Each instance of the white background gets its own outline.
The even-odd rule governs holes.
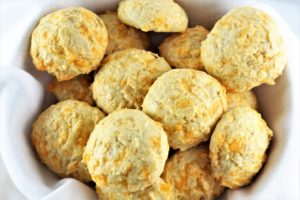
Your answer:
[[[289,25],[291,29],[298,37],[299,39],[300,35],[300,1],[294,0],[261,0],[258,2],[267,4],[271,6],[277,10],[279,12]],[[3,165],[2,160],[0,157],[0,200],[22,200],[26,199],[23,195],[19,193],[11,181]],[[4,4],[8,3],[9,1],[0,0],[0,12],[2,13],[4,8]],[[3,18],[1,18],[0,30],[1,36],[1,41],[5,40],[6,39],[2,37],[2,30],[3,30],[8,27],[2,27],[3,22]],[[1,45],[3,42],[0,43],[1,50],[0,52],[1,52],[5,51],[5,46]],[[0,54],[0,59],[2,59],[1,56],[4,54]],[[0,111],[1,109],[1,104],[0,106]],[[18,0],[14,0],[15,2]]]

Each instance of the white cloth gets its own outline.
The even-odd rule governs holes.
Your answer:
[[[0,62],[1,68],[0,81],[1,117],[0,128],[1,133],[0,142],[0,148],[5,167],[13,183],[22,194],[16,197],[22,199],[22,195],[28,199],[61,200],[91,199],[96,200],[96,196],[94,190],[83,184],[73,179],[60,179],[40,163],[31,145],[30,140],[31,125],[39,113],[52,103],[51,95],[46,92],[45,87],[49,81],[49,77],[46,73],[35,70],[28,53],[30,35],[39,18],[49,12],[64,7],[78,5],[82,5],[97,12],[115,9],[118,1],[99,1],[85,0],[69,1],[15,1],[1,6],[1,57]],[[246,0],[242,1],[210,1],[183,0],[179,1],[188,13],[191,25],[201,24],[210,29],[215,21],[231,8],[244,5],[251,5],[266,11],[278,22],[285,37],[287,46],[288,65],[282,77],[278,78],[275,86],[269,86],[263,85],[256,89],[262,113],[268,124],[274,131],[274,136],[268,160],[262,171],[251,185],[240,189],[227,191],[222,199],[258,199],[299,199],[300,182],[300,151],[299,136],[300,102],[299,41],[281,17],[272,8]]]

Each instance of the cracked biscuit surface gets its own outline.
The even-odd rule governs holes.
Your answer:
[[[92,95],[92,92],[90,88],[91,83],[88,76],[86,75],[81,75],[79,76],[74,78],[70,80],[64,81],[60,81],[55,80],[50,83],[48,87],[48,90],[54,94],[60,102],[61,101],[69,99],[72,99],[80,101],[83,101],[91,105],[95,104],[94,103]]]
[[[168,135],[169,143],[172,148],[175,149],[185,150],[209,139],[211,129],[227,108],[226,92],[224,87],[215,79],[204,72],[191,69],[174,69],[164,74],[156,80],[149,90],[142,105],[143,111],[155,120],[161,122]]]
[[[169,65],[165,60],[165,59],[151,52],[137,49],[129,49],[127,50],[119,51],[109,55],[103,62],[102,66],[95,77],[94,83],[92,85],[92,90],[94,99],[99,107],[108,113],[124,108],[133,108],[140,109],[143,100],[149,88],[156,79],[158,77],[165,72],[171,69]]]
[[[200,145],[200,146],[189,149],[185,151],[178,151],[167,161],[162,177],[170,186],[174,188],[175,198],[173,199],[182,200],[197,200],[201,199],[210,200],[216,199],[219,195],[220,196],[224,189],[220,184],[218,180],[214,178],[212,172],[210,164],[209,154],[209,150],[207,145]]]
[[[146,188],[156,182],[159,178],[163,170],[169,151],[169,147],[166,134],[160,124],[154,121],[141,111],[130,109],[123,109],[112,113],[98,123],[91,135],[86,147],[83,158],[84,163],[86,164],[93,180],[96,184],[105,193],[118,193],[135,192]]]
[[[86,103],[74,100],[66,100],[53,105],[41,114],[34,123],[33,126],[31,138],[32,138],[32,143],[36,150],[41,160],[53,171],[63,177],[73,177],[84,182],[89,182],[91,179],[87,169],[86,165],[82,163],[82,158],[83,150],[91,133],[95,126],[105,115],[97,108],[92,107]]]
[[[231,110],[224,114],[216,126],[211,138],[209,147],[211,163],[214,175],[218,179],[222,185],[234,189],[249,184],[254,175],[260,170],[266,158],[266,151],[272,136],[272,132],[268,127],[266,123],[258,112],[248,107],[239,107]]]
[[[38,70],[45,71],[55,76],[59,81],[68,80],[80,74],[87,74],[98,67],[104,55],[108,42],[107,31],[103,22],[96,14],[82,7],[69,7],[71,8],[62,9],[51,13],[42,18],[32,34],[30,52],[34,65]]]
[[[161,56],[165,58],[170,65],[176,68],[186,68],[197,69],[202,70],[203,68],[200,57],[201,53],[200,49],[202,41],[206,39],[206,37],[209,32],[203,26],[197,26],[192,28],[188,28],[184,33],[174,34],[169,37],[167,37],[159,47],[159,51]]]
[[[151,31],[160,32],[182,32],[186,30],[188,24],[188,20],[187,16],[185,12],[177,3],[172,0],[122,0],[119,5],[118,10],[118,16],[120,20],[129,25],[140,29],[145,32]]]
[[[284,40],[279,28],[272,18],[265,13],[257,9],[250,7],[242,7],[231,10],[216,23],[214,27],[208,35],[206,40],[202,42],[201,49],[201,59],[206,71],[210,74],[215,77],[231,92],[242,92],[253,88],[263,83],[271,84],[275,84],[275,79],[281,75],[286,64],[285,47]]]
[[[117,14],[116,12],[106,12],[106,13],[99,15],[106,27],[108,34],[108,45],[106,50],[106,54],[108,54],[112,53],[116,51],[133,48],[142,49],[148,49],[150,46],[150,42],[148,37],[146,33],[143,33],[143,32],[125,24],[118,19]]]

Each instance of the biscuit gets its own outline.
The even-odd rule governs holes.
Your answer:
[[[237,107],[249,106],[250,107],[253,109],[257,109],[257,100],[255,94],[251,91],[244,91],[246,92],[239,93],[227,92],[227,96],[228,110]]]
[[[52,81],[48,86],[48,90],[54,94],[60,102],[61,101],[69,99],[72,99],[80,101],[83,101],[91,105],[95,104],[94,103],[91,90],[90,87],[91,84],[89,80],[89,76],[81,75],[70,80],[58,82],[57,80]]]
[[[112,111],[124,108],[133,108],[140,109],[143,100],[149,88],[158,76],[171,69],[168,63],[161,57],[151,52],[137,49],[129,49],[127,50],[119,51],[109,55],[106,58],[103,62],[102,66],[96,76],[92,87],[93,97],[97,105],[107,113],[111,113]]]
[[[69,8],[63,9],[51,13],[42,18],[32,34],[30,52],[34,65],[38,70],[45,71],[55,76],[59,81],[68,80],[80,74],[87,74],[98,67],[104,55],[108,42],[107,31],[103,22],[97,15],[90,11],[80,7],[73,7]]]
[[[143,190],[131,193],[116,193],[118,192],[103,193],[99,187],[96,187],[96,190],[98,197],[99,200],[118,200],[122,199],[135,200],[174,200],[175,197],[171,186],[164,181],[163,179],[159,178],[154,184]]]
[[[118,10],[118,16],[121,21],[129,25],[141,30],[145,32],[151,31],[160,32],[182,32],[186,30],[188,23],[188,19],[186,14],[184,10],[176,3],[172,0],[122,0],[119,5]]]
[[[284,40],[279,28],[272,18],[263,12],[254,8],[248,7],[240,7],[229,12],[219,20],[203,42],[201,46],[201,56],[202,62],[207,72],[218,79],[231,92],[241,92],[249,90],[263,83],[266,83],[271,85],[275,84],[275,79],[281,75],[286,64],[285,47]]]
[[[206,39],[206,37],[209,32],[203,26],[197,26],[192,28],[188,28],[185,32],[178,34],[174,34],[169,37],[167,37],[159,47],[159,51],[161,56],[165,58],[170,65],[176,68],[188,68],[202,70],[203,68],[200,57],[201,51],[200,53],[201,42]]]
[[[226,92],[224,87],[215,79],[204,72],[191,69],[174,69],[164,74],[156,80],[149,90],[142,105],[143,111],[155,120],[161,122],[168,135],[169,143],[172,148],[175,149],[185,150],[209,139],[211,129],[227,108]]]
[[[224,114],[218,123],[211,137],[209,149],[210,149],[210,156],[213,172],[215,177],[220,180],[221,185],[234,189],[249,184],[252,178],[261,168],[266,158],[266,151],[272,136],[272,132],[268,127],[266,123],[258,112],[248,107],[237,107]]]
[[[212,172],[210,165],[209,152],[207,145],[200,145],[200,146],[183,151],[178,151],[168,160],[163,173],[162,178],[169,184],[174,188],[174,192],[176,196],[175,200],[176,199],[187,200],[200,200],[198,199],[212,200],[218,197],[222,193],[224,189],[217,180],[213,177]]]
[[[98,123],[91,135],[88,141],[83,157],[83,161],[87,166],[93,180],[96,184],[105,193],[119,193],[134,192],[142,190],[155,183],[163,171],[164,166],[168,155],[169,147],[166,134],[160,124],[154,121],[141,111],[130,109],[123,109],[112,113]]]
[[[150,42],[148,37],[147,34],[130,26],[128,26],[120,21],[117,16],[117,12],[106,12],[108,13],[101,14],[100,17],[104,23],[106,27],[108,34],[108,45],[106,50],[106,54],[108,54],[112,53],[116,51],[128,49],[132,48],[141,49],[148,49],[150,46]]]
[[[54,172],[63,177],[73,177],[84,182],[89,182],[91,179],[86,166],[81,162],[82,158],[83,150],[91,133],[98,121],[104,117],[104,114],[96,108],[90,106],[86,103],[75,100],[66,100],[53,105],[41,114],[39,116],[33,125],[32,134],[32,143],[35,148],[38,155],[43,163],[44,163]]]

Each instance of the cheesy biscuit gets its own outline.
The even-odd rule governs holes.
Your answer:
[[[41,114],[34,123],[33,126],[31,138],[32,138],[32,143],[36,150],[42,162],[46,164],[51,170],[63,177],[73,177],[84,182],[89,182],[91,179],[87,169],[86,165],[82,163],[82,158],[83,150],[94,127],[104,116],[104,114],[96,108],[89,106],[87,103],[74,100],[66,100],[53,105]]]
[[[160,32],[182,32],[186,30],[188,24],[188,20],[187,16],[185,12],[177,3],[172,0],[122,0],[119,5],[118,10],[118,16],[121,21],[127,24],[136,28],[140,29],[145,32],[151,31]]]
[[[94,103],[91,90],[90,87],[91,84],[87,75],[81,75],[79,76],[74,78],[70,80],[58,82],[57,80],[52,81],[48,86],[48,90],[54,94],[60,102],[61,101],[71,99],[87,102],[88,104],[93,105]]]
[[[142,49],[148,49],[150,46],[150,42],[148,37],[147,34],[130,26],[128,26],[120,21],[117,16],[117,13],[113,12],[106,12],[106,13],[99,15],[106,27],[108,34],[108,45],[106,50],[106,54],[108,54],[112,53],[116,51],[133,48]]]
[[[55,76],[59,81],[68,80],[80,74],[87,74],[93,70],[97,69],[104,55],[108,42],[107,31],[103,22],[97,15],[92,12],[81,7],[72,7],[70,8],[62,9],[51,13],[42,18],[32,34],[30,52],[34,65],[38,70],[45,71]]]
[[[148,90],[148,89],[156,79],[158,77],[165,72],[171,69],[168,63],[162,58],[151,52],[137,49],[129,49],[127,50],[119,51],[109,55],[106,58],[103,62],[102,66],[96,75],[92,87],[93,97],[97,105],[107,113],[111,113],[112,111],[124,108],[135,108],[139,109]]]
[[[141,111],[130,109],[123,109],[112,113],[98,123],[91,135],[89,139],[84,153],[83,160],[87,166],[93,180],[96,184],[105,193],[119,193],[134,192],[142,190],[155,183],[162,173],[168,155],[169,147],[166,134],[160,124],[154,121]]]
[[[103,193],[99,187],[96,187],[96,190],[98,197],[99,200],[118,200],[122,199],[131,200],[174,200],[175,197],[173,191],[172,187],[163,180],[163,179],[159,178],[154,184],[146,188],[146,189],[135,192],[129,193],[121,193],[115,192]]]
[[[230,11],[217,22],[201,46],[201,56],[202,62],[207,72],[221,81],[222,84],[231,92],[241,92],[249,90],[264,83],[272,85],[275,84],[275,79],[281,75],[286,64],[285,47],[283,36],[280,31],[277,25],[270,16],[263,12],[254,8],[248,7],[242,7]]]
[[[200,57],[201,53],[200,49],[202,41],[206,39],[206,37],[209,32],[203,26],[197,26],[192,28],[188,28],[185,32],[178,34],[174,34],[169,37],[167,37],[159,47],[159,51],[161,56],[165,58],[170,65],[176,68],[188,68],[202,70],[203,68]]]
[[[174,69],[164,74],[156,80],[149,90],[142,105],[143,111],[155,120],[161,122],[168,135],[169,143],[172,148],[175,149],[185,150],[209,139],[211,129],[227,108],[226,92],[224,87],[215,79],[204,72],[191,69]]]
[[[251,91],[247,91],[239,93],[231,92],[227,92],[227,96],[228,110],[233,108],[238,107],[248,106],[254,109],[257,109],[258,105],[257,104],[257,100],[255,94]]]
[[[211,163],[214,175],[218,179],[222,185],[233,189],[249,184],[252,178],[261,168],[266,158],[266,151],[272,136],[272,132],[268,127],[266,123],[258,112],[249,107],[237,107],[224,114],[218,123],[212,135],[209,146]]]
[[[173,199],[188,200],[200,200],[198,199],[212,200],[218,197],[223,192],[224,188],[220,184],[217,179],[213,177],[211,168],[210,163],[208,145],[200,145],[200,146],[183,151],[178,151],[168,160],[166,165],[162,176],[164,180],[174,188],[174,192],[177,197]]]

